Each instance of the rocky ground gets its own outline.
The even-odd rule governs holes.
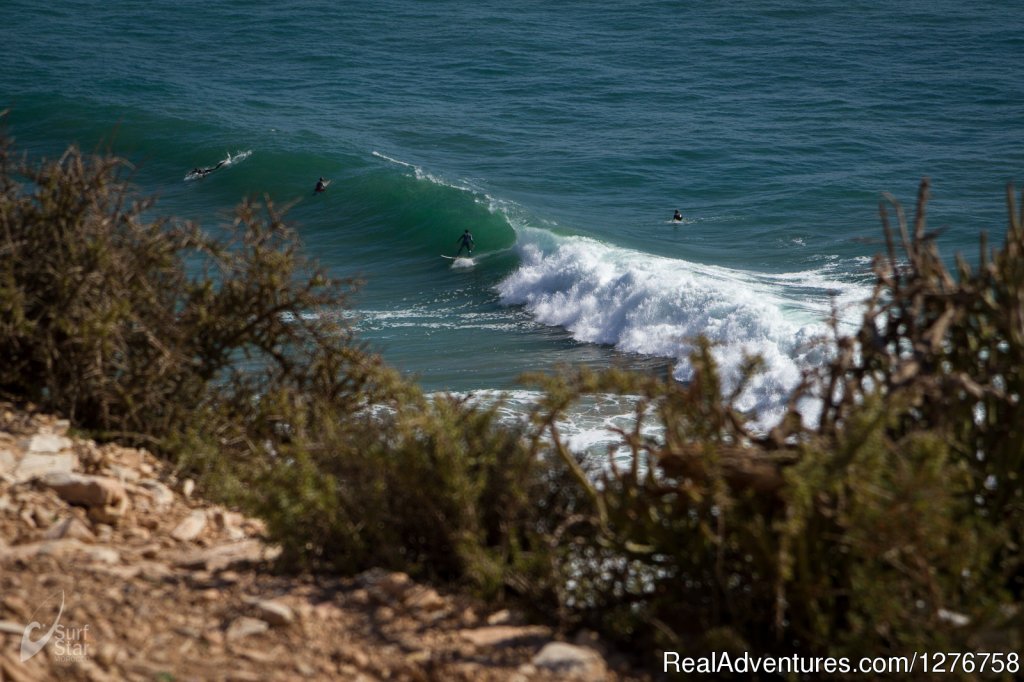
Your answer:
[[[641,680],[640,676],[624,671],[624,662],[585,635],[572,642],[559,641],[548,627],[524,624],[513,614],[415,583],[404,574],[373,570],[349,579],[326,576],[280,576],[270,570],[277,550],[262,539],[262,523],[195,497],[193,482],[176,480],[163,463],[144,451],[67,437],[68,422],[0,405],[0,680],[283,680],[300,679],[448,681]]]

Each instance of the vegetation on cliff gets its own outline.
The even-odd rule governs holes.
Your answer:
[[[621,372],[571,369],[558,376],[533,377],[546,394],[529,421],[516,427],[499,421],[497,409],[450,397],[429,399],[361,345],[346,322],[346,301],[354,282],[333,279],[311,262],[270,201],[242,203],[233,224],[213,230],[151,216],[152,203],[135,198],[119,159],[84,155],[72,148],[59,160],[30,164],[6,143],[0,159],[0,393],[67,416],[76,427],[103,437],[143,443],[200,478],[207,491],[262,516],[288,565],[352,573],[378,565],[518,602],[567,628],[586,626],[626,643],[653,664],[658,649],[881,656],[921,650],[1020,650],[1024,525],[1024,406],[1024,226],[1008,191],[1010,221],[1003,247],[991,250],[983,239],[976,267],[960,260],[951,274],[925,226],[928,183],[922,184],[913,225],[890,198],[881,205],[887,251],[875,260],[876,286],[856,334],[840,339],[829,363],[804,379],[787,416],[770,434],[753,433],[722,391],[709,346],[698,342],[691,383]],[[619,433],[628,466],[597,465],[569,449],[558,430],[559,416],[590,394],[636,396],[636,427]],[[822,406],[817,424],[805,425],[794,406],[810,398]]]

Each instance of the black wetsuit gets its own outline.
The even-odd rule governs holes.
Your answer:
[[[197,168],[192,171],[192,174],[204,177],[209,174],[218,169],[226,163],[228,163],[226,159],[219,162],[216,166],[209,168],[202,168],[204,169]]]
[[[466,231],[457,241],[460,242],[460,247],[456,255],[457,258],[461,254],[463,249],[467,249],[469,255],[471,255],[475,244],[472,235]]]

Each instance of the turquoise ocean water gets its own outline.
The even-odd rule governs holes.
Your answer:
[[[764,355],[769,372],[743,399],[770,420],[804,365],[821,361],[804,343],[820,333],[833,300],[854,320],[857,301],[867,294],[869,259],[879,248],[879,193],[890,190],[911,209],[921,176],[934,182],[929,225],[942,231],[943,252],[974,254],[981,229],[999,238],[1005,230],[1004,186],[1024,182],[1024,37],[1014,3],[937,0],[699,3],[658,0],[581,2],[413,0],[275,3],[240,1],[117,2],[4,0],[0,39],[0,108],[10,108],[9,130],[31,154],[53,156],[74,141],[86,149],[109,147],[137,164],[136,184],[159,198],[158,211],[217,226],[243,196],[269,194],[278,204],[297,202],[289,215],[308,249],[336,274],[367,279],[354,304],[363,337],[430,391],[513,391],[517,400],[531,397],[516,381],[520,373],[566,362],[662,368],[686,379],[688,338],[707,333],[727,371],[748,351]],[[443,259],[466,228],[478,242],[472,266]],[[194,166],[210,166],[231,154],[236,160],[200,181],[184,179]],[[613,405],[580,417],[579,437],[615,413]],[[326,194],[311,195],[319,175],[333,180]],[[669,221],[675,208],[686,216],[679,226]]]

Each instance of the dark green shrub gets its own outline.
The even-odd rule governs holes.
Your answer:
[[[481,409],[456,398],[413,396],[387,410],[366,411],[356,432],[318,420],[316,429],[303,429],[278,446],[276,455],[290,465],[266,467],[260,489],[264,499],[258,502],[275,536],[283,541],[290,558],[307,566],[330,566],[346,574],[379,565],[445,581],[460,581],[493,596],[516,584],[544,585],[546,512],[557,518],[564,498],[571,497],[571,487],[561,492],[546,479],[552,475],[526,445],[519,432],[499,424],[497,406]],[[308,404],[295,404],[281,411],[289,424],[308,422]]]

